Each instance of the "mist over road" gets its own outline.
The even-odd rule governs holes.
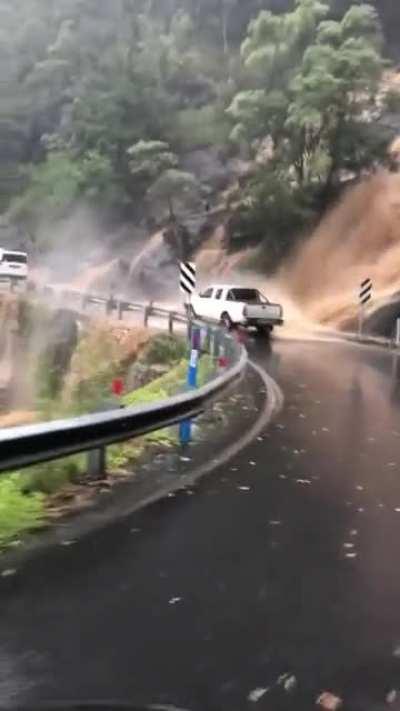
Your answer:
[[[5,705],[14,696],[23,703],[54,699],[118,699],[145,703],[169,702],[191,709],[311,709],[322,690],[334,691],[344,699],[346,709],[384,709],[386,695],[400,686],[400,462],[399,359],[386,351],[349,344],[320,342],[276,341],[270,351],[264,343],[250,346],[251,356],[277,380],[285,393],[284,409],[272,425],[236,458],[201,482],[197,489],[181,494],[71,546],[57,549],[0,582],[1,625],[0,666],[7,669],[7,679],[0,683],[0,699]],[[255,688],[263,693],[257,702],[248,699]]]

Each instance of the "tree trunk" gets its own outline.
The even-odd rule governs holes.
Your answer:
[[[223,50],[225,55],[228,56],[230,50],[228,38],[228,26],[229,12],[229,8],[225,0],[221,0],[221,26],[222,30]]]
[[[175,221],[175,216],[173,206],[173,202],[171,197],[169,195],[167,199],[168,204],[170,219],[173,221]]]

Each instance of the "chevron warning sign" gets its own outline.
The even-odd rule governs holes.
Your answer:
[[[196,285],[196,267],[195,263],[191,262],[181,262],[180,267],[180,288],[183,293],[190,295],[195,291]]]
[[[372,293],[373,285],[372,280],[368,278],[361,283],[359,297],[361,305],[364,306],[370,301],[372,297]]]

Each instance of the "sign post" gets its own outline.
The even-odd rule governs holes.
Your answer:
[[[359,299],[360,303],[359,312],[359,336],[361,339],[363,331],[364,311],[366,304],[371,300],[372,296],[373,283],[371,279],[367,278],[362,282],[360,286]]]
[[[193,329],[191,339],[191,348],[187,376],[187,385],[188,389],[196,389],[198,384],[198,371],[199,355],[201,335],[200,329]],[[188,445],[191,441],[192,437],[192,420],[186,420],[180,423],[180,427],[179,430],[180,442],[182,446]]]

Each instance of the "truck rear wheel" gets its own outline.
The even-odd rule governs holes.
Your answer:
[[[269,338],[271,335],[273,331],[274,327],[272,325],[268,325],[266,326],[261,326],[257,327],[257,332],[258,336],[263,337]]]

